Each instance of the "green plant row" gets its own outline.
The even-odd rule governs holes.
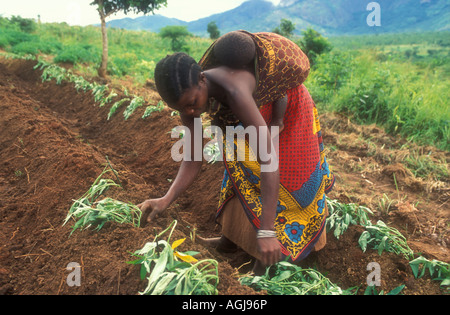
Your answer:
[[[11,59],[34,60],[38,63],[34,66],[34,70],[38,69],[42,71],[41,77],[43,82],[54,80],[59,85],[63,82],[69,82],[73,83],[78,93],[81,91],[86,92],[91,91],[94,97],[94,101],[99,104],[99,108],[111,103],[112,103],[108,114],[107,119],[110,120],[121,106],[126,102],[130,102],[123,114],[125,121],[129,119],[136,109],[145,105],[145,101],[143,97],[137,96],[135,95],[131,97],[126,89],[122,92],[127,96],[114,102],[112,101],[119,96],[114,90],[110,91],[107,85],[102,85],[95,82],[90,82],[83,77],[75,74],[71,71],[52,63],[49,63],[30,54],[22,55],[11,53],[0,53],[0,56]],[[153,112],[160,112],[165,108],[164,104],[161,100],[157,105],[148,105],[141,119],[149,118]]]
[[[136,109],[145,105],[145,101],[143,97],[134,95],[131,99],[126,89],[124,91],[125,97],[114,102],[112,101],[119,96],[114,90],[110,91],[108,86],[99,84],[95,82],[89,82],[81,76],[75,75],[71,71],[57,65],[40,60],[38,62],[34,68],[42,71],[41,77],[43,82],[55,80],[58,85],[64,81],[73,83],[77,91],[82,91],[84,92],[91,91],[94,97],[94,101],[99,104],[99,108],[111,103],[112,103],[110,110],[107,119],[110,120],[120,106],[129,101],[130,102],[123,114],[125,120],[129,119]],[[144,119],[148,117],[155,111],[162,111],[165,105],[161,102],[156,105],[148,105],[142,118]]]
[[[449,264],[435,260],[429,261],[425,258],[421,256],[415,259],[413,250],[408,246],[406,238],[396,229],[388,226],[380,219],[375,225],[369,220],[367,214],[372,214],[372,211],[366,207],[358,206],[354,204],[347,204],[341,203],[336,200],[327,199],[329,214],[327,220],[327,231],[332,231],[334,228],[334,234],[337,238],[345,232],[349,225],[362,225],[365,229],[358,241],[359,245],[364,252],[369,248],[377,250],[380,256],[384,250],[401,256],[408,260],[415,277],[419,277],[419,269],[423,266],[420,277],[424,275],[425,271],[429,270],[430,277],[437,273],[437,280],[441,281],[441,286],[450,286],[450,269]]]

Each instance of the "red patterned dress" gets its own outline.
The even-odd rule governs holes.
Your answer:
[[[266,123],[270,124],[274,102],[287,94],[288,103],[284,118],[284,129],[279,136],[279,157],[280,187],[275,226],[282,253],[293,262],[299,261],[307,256],[315,246],[325,228],[326,210],[326,195],[331,189],[334,182],[334,177],[330,170],[325,156],[317,110],[311,96],[303,84],[309,73],[309,62],[307,57],[295,43],[279,35],[271,33],[250,33],[242,31],[251,36],[256,45],[255,72],[257,86],[254,96],[255,100]],[[258,256],[250,239],[248,244],[244,241],[250,237],[241,231],[244,227],[237,223],[239,214],[232,210],[226,210],[230,201],[238,199],[248,221],[255,230],[259,228],[261,211],[260,164],[250,157],[248,161],[228,161],[224,157],[225,171],[221,189],[217,217],[222,224],[224,235],[254,256]],[[227,105],[214,102],[213,110],[210,114],[216,124],[222,127],[240,124]],[[219,66],[213,52],[214,43],[201,59],[200,64],[204,70]],[[233,212],[233,218],[223,218],[225,212]],[[252,154],[247,143],[247,152]]]

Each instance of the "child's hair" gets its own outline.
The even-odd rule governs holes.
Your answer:
[[[231,68],[237,69],[249,64],[254,58],[256,53],[255,45],[253,39],[248,35],[242,32],[237,31],[233,31],[226,34],[220,37],[216,42],[214,46],[214,54],[220,64],[227,66]]]
[[[155,68],[155,82],[158,92],[164,101],[168,103],[169,105],[174,104],[179,100],[185,90],[189,89],[189,88],[198,84],[199,80],[199,76],[202,70],[199,64],[190,56],[184,53],[176,53],[169,55],[160,61],[159,61]]]

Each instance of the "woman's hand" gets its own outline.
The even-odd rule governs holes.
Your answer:
[[[281,252],[281,248],[279,243],[276,237],[272,237],[274,238],[259,238],[257,239],[257,243],[258,249],[261,255],[261,261],[265,266],[269,266],[274,264],[280,261],[282,257]]]
[[[144,226],[145,224],[150,222],[156,218],[156,216],[163,212],[168,206],[168,205],[164,198],[159,198],[157,199],[149,199],[145,201],[138,205],[137,206],[142,212],[141,222],[141,226]]]

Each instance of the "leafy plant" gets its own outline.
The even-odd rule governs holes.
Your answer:
[[[95,103],[101,101],[104,97],[105,92],[109,89],[108,88],[106,85],[99,85],[98,83],[94,82],[93,84],[92,82],[92,87],[91,89],[94,96]]]
[[[144,105],[145,102],[143,98],[141,97],[135,96],[131,101],[127,108],[126,109],[123,114],[126,121],[132,114],[133,114],[136,109]]]
[[[115,113],[120,106],[126,102],[131,100],[129,99],[131,98],[124,98],[116,102],[112,105],[108,114],[108,115],[107,119],[110,120],[111,118]]]
[[[285,261],[282,261],[266,269],[265,275],[259,276],[245,275],[240,278],[240,283],[251,287],[258,291],[262,290],[266,290],[268,294],[273,295],[345,295],[352,294],[352,288],[344,291],[315,269],[304,269],[301,267]]]
[[[114,98],[118,96],[118,95],[115,91],[111,91],[109,95],[107,97],[103,97],[100,101],[99,107],[102,107],[111,102]]]
[[[391,207],[396,200],[391,199],[384,193],[382,197],[380,199],[378,203],[378,208],[380,209],[381,213],[386,215],[390,213]]]
[[[91,83],[82,77],[82,76],[72,75],[69,77],[69,81],[74,83],[75,87],[78,93],[81,90],[85,92],[91,89],[92,87]]]
[[[161,112],[164,108],[164,103],[161,101],[159,101],[157,105],[151,105],[147,107],[142,117],[144,119],[148,117],[154,112]]]
[[[42,80],[42,82],[50,81],[54,79],[58,85],[62,83],[63,80],[66,80],[67,76],[67,70],[63,68],[56,65],[48,64],[42,64],[41,69],[43,68],[43,71],[41,76]]]
[[[75,219],[76,222],[70,235],[77,229],[86,229],[92,226],[96,226],[95,230],[100,230],[106,222],[112,221],[123,224],[123,223],[132,224],[137,227],[140,227],[141,211],[137,206],[110,198],[106,198],[98,200],[110,187],[120,187],[120,185],[115,183],[112,179],[102,178],[107,172],[115,171],[107,166],[84,195],[73,203],[63,224],[64,225],[71,219]]]
[[[431,277],[436,276],[433,280],[441,281],[441,286],[450,286],[450,264],[433,259],[431,261],[421,256],[409,262],[415,278],[420,278],[424,276],[427,269]]]
[[[328,207],[329,215],[326,220],[327,227],[327,231],[330,231],[334,229],[334,236],[339,239],[340,235],[341,235],[347,230],[350,225],[366,225],[370,222],[368,216],[368,215],[373,213],[369,208],[361,206],[354,204],[347,204],[341,203],[336,200],[331,200],[327,198],[327,203]]]
[[[141,280],[147,277],[148,283],[146,289],[139,294],[146,295],[218,295],[217,286],[219,280],[218,275],[218,265],[217,261],[210,259],[199,261],[193,257],[198,252],[186,252],[182,253],[174,250],[183,243],[185,239],[181,239],[174,242],[170,246],[170,239],[177,222],[175,219],[167,229],[156,236],[153,242],[146,243],[143,248],[131,255],[139,257],[136,261],[127,262],[130,264],[141,265]],[[169,237],[165,240],[157,240],[167,231],[172,227]]]
[[[404,236],[396,229],[388,226],[382,221],[378,221],[376,225],[369,224],[365,226],[366,230],[361,235],[358,242],[364,253],[369,246],[374,249],[378,250],[379,256],[385,250],[397,254],[402,255],[408,260],[413,258],[413,251],[409,247]]]
[[[217,162],[217,161],[221,154],[220,148],[218,142],[214,142],[214,143],[207,144],[204,149],[204,154],[208,156],[208,163],[214,164],[213,163]]]

